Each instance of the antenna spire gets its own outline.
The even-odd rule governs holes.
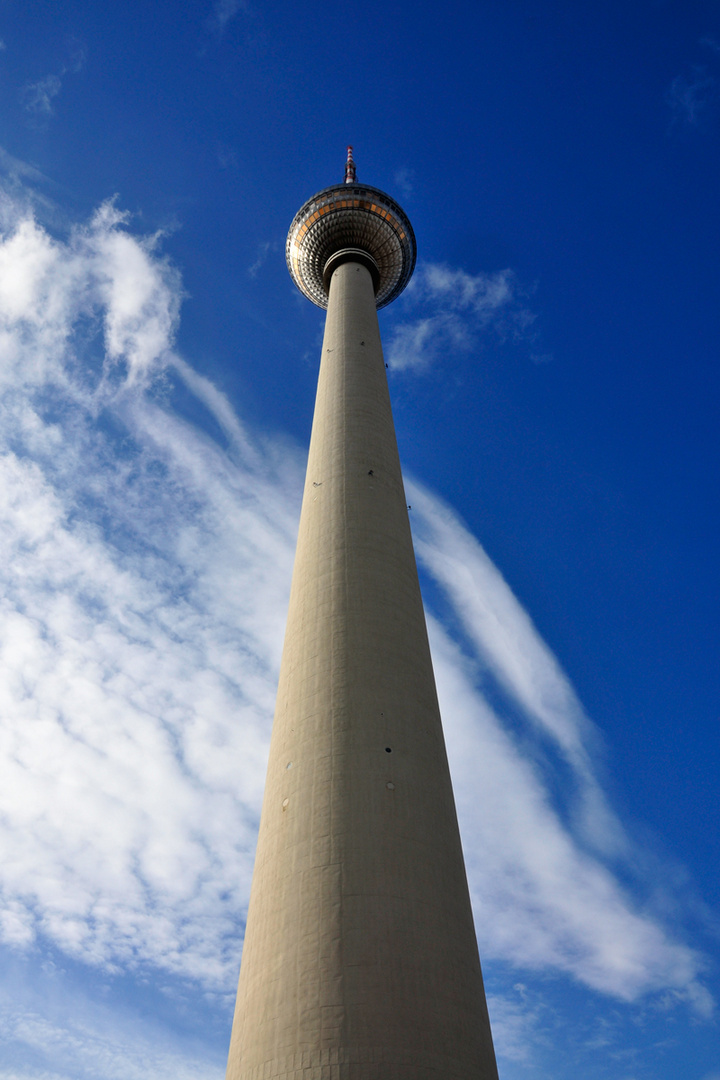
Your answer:
[[[347,159],[345,169],[345,177],[344,182],[348,184],[356,182],[356,168],[353,156],[353,146],[347,146]]]

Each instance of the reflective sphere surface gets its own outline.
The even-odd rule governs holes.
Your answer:
[[[376,292],[377,308],[387,305],[401,293],[410,279],[416,262],[416,244],[412,227],[402,208],[388,195],[376,188],[354,183],[326,188],[307,201],[296,215],[290,227],[286,244],[286,259],[290,274],[300,291],[319,307],[326,308],[328,299],[323,282],[323,271],[328,259],[335,253],[346,248],[360,248],[372,256],[379,267],[379,282]]]

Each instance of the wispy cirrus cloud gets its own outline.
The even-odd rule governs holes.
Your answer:
[[[46,118],[52,116],[54,111],[53,103],[62,88],[62,81],[59,75],[51,73],[36,82],[28,83],[23,89],[21,98],[26,111],[39,117]]]
[[[488,994],[488,1006],[492,1020],[493,1039],[496,1048],[502,1048],[502,1056],[507,1061],[527,1063],[532,1060],[532,1049],[542,1028],[542,1005],[536,1001],[531,1000],[523,983],[517,983],[506,996]]]
[[[404,309],[410,314],[393,330],[386,349],[389,366],[397,370],[429,368],[448,349],[471,350],[489,329],[501,337],[525,338],[531,341],[536,337],[533,328],[535,316],[526,305],[527,291],[522,288],[512,270],[506,269],[490,273],[470,274],[461,269],[439,264],[420,264],[407,290]]]
[[[189,451],[185,429],[142,388],[172,364],[170,346],[181,295],[176,275],[147,241],[132,238],[109,203],[62,244],[24,215],[10,226],[0,247],[0,351],[3,361],[6,451],[0,460],[0,493],[10,526],[3,536],[4,551],[14,562],[2,610],[2,781],[8,859],[1,879],[4,939],[22,946],[43,935],[77,958],[101,964],[156,962],[218,985],[237,967],[233,928],[244,907],[282,619],[284,585],[267,613],[255,605],[268,601],[277,587],[269,577],[292,558],[292,516],[282,509],[281,486],[270,483],[261,507],[252,457],[241,473],[198,431]],[[222,412],[222,401],[178,362],[174,368],[213,409],[232,435],[232,418]],[[204,533],[215,533],[219,514],[234,522],[240,534],[226,547],[234,526],[211,557]],[[108,408],[126,430],[119,444],[101,433],[95,418]],[[257,591],[246,573],[255,573],[262,548],[271,554]],[[237,590],[230,598],[218,572],[223,563]],[[240,869],[232,886],[223,876],[231,864]],[[79,355],[93,334],[98,351]],[[187,928],[183,946],[170,928]],[[63,423],[47,419],[60,408]]]
[[[216,150],[217,162],[221,169],[236,171],[239,168],[240,160],[238,152],[235,148],[223,143],[218,143]]]
[[[717,99],[716,80],[704,66],[694,65],[691,76],[678,75],[671,83],[666,94],[666,100],[671,112],[671,122],[676,125],[697,127]]]
[[[138,237],[112,201],[62,239],[51,236],[13,192],[0,199],[0,431],[0,498],[5,528],[0,536],[0,845],[0,937],[19,950],[51,946],[101,971],[161,971],[230,998],[237,973],[242,922],[247,900],[302,485],[302,453],[284,443],[263,441],[241,422],[224,395],[174,351],[183,284],[153,238]],[[482,951],[521,968],[557,972],[621,1000],[668,988],[706,1014],[712,1004],[700,983],[702,960],[646,909],[615,868],[633,861],[635,846],[607,802],[596,769],[598,737],[564,673],[501,575],[453,512],[417,483],[411,487],[418,556],[452,609],[454,630],[430,615],[437,674]],[[431,267],[421,274],[422,288],[484,325],[519,302],[512,275],[477,276]],[[173,383],[180,381],[225,433],[223,446],[173,409]],[[510,725],[497,705],[498,693],[516,710]],[[519,1029],[508,1011],[508,1038]]]
[[[414,170],[410,168],[404,167],[395,172],[393,179],[396,186],[406,198],[410,198],[414,192],[415,175]]]
[[[184,1039],[180,1043],[141,1023],[117,1023],[117,1018],[109,1016],[107,1008],[81,999],[75,1003],[82,1009],[81,1015],[65,1015],[49,1018],[45,1009],[18,1008],[17,1002],[0,1007],[0,1045],[4,1051],[0,1071],[0,1080],[99,1080],[147,1080],[150,1076],[157,1080],[220,1080],[223,1065],[210,1062]],[[16,1058],[24,1063],[15,1068],[9,1063]]]
[[[227,26],[246,6],[245,0],[214,0],[212,7],[211,13],[207,20],[207,26],[210,31],[221,37]]]
[[[717,113],[718,95],[718,87],[717,74],[713,72],[720,49],[720,42],[711,36],[707,35],[700,39],[699,44],[707,51],[713,54],[709,67],[707,63],[697,63],[692,65],[689,75],[680,74],[672,81],[666,93],[665,98],[671,114],[671,126],[675,128],[688,128],[701,129]]]
[[[583,829],[586,838],[607,854],[625,851],[627,842],[620,824],[608,808],[592,768],[601,746],[598,731],[591,723],[564,672],[501,575],[474,536],[468,532],[450,509],[415,483],[410,488],[413,507],[420,513],[414,536],[419,557],[445,592],[466,636],[471,653],[482,657],[488,672],[520,710],[525,722],[565,760],[575,774],[582,805],[576,824]]]
[[[253,264],[248,269],[248,273],[251,277],[255,277],[266,262],[271,253],[277,251],[278,243],[271,241],[267,241],[258,245],[257,253],[257,257]]]
[[[49,73],[38,80],[26,83],[20,93],[20,101],[27,113],[38,123],[46,122],[54,115],[55,107],[55,100],[59,95],[62,89],[63,81],[68,74],[77,74],[85,64],[85,50],[77,44],[72,44],[68,61],[61,66],[58,71]]]

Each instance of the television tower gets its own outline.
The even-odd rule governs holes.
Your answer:
[[[328,309],[266,783],[226,1080],[497,1080],[497,1072],[392,416],[376,310],[399,296],[415,269],[416,245],[410,221],[392,197],[358,182],[350,147],[344,183],[322,190],[303,205],[291,224],[285,249],[291,278],[309,300]]]

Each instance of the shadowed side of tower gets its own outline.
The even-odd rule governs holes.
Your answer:
[[[495,1061],[392,418],[376,308],[383,286],[380,253],[356,229],[352,244],[342,232],[340,247],[321,260],[328,291],[328,310],[273,733],[227,1075],[229,1080],[380,1080],[385,1078],[497,1080]],[[412,240],[410,224],[393,216]]]

